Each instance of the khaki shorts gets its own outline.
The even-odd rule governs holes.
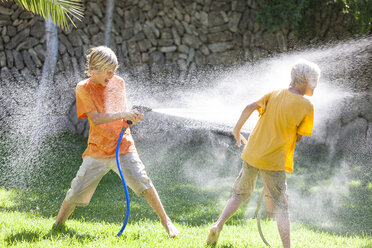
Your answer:
[[[264,184],[264,188],[266,207],[266,215],[271,218],[277,216],[284,216],[289,214],[288,209],[288,197],[287,192],[286,176],[285,171],[271,171],[258,169],[249,165],[243,161],[241,170],[239,175],[236,179],[233,186],[233,197],[245,201],[250,197],[255,187],[256,182],[259,171],[260,173]]]
[[[95,190],[99,182],[106,173],[112,169],[114,171],[120,176],[117,166],[115,157],[104,158],[100,158],[88,156],[84,156],[83,162],[78,171],[75,178],[71,181],[71,187],[67,192],[65,200],[72,204],[79,206],[84,206],[88,205]],[[153,187],[153,185],[150,179],[147,175],[144,166],[137,153],[128,153],[120,156],[120,165],[127,185],[138,195],[142,195],[144,190]]]

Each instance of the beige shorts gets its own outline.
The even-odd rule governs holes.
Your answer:
[[[114,171],[120,176],[117,166],[115,157],[104,158],[100,158],[88,156],[84,156],[83,162],[78,171],[75,178],[71,181],[71,187],[67,192],[65,200],[72,204],[79,206],[84,206],[88,205],[95,190],[99,182],[106,173],[112,169]],[[153,185],[150,179],[147,175],[144,166],[137,153],[128,153],[120,156],[120,165],[127,185],[138,195],[142,195],[144,190],[153,187]]]
[[[243,161],[241,170],[239,175],[236,179],[233,186],[233,197],[237,198],[243,201],[248,200],[254,190],[258,174],[260,172],[264,185],[264,189],[266,206],[266,214],[268,217],[283,216],[289,214],[288,209],[288,198],[287,191],[286,176],[285,171],[271,171],[258,169],[249,165]]]

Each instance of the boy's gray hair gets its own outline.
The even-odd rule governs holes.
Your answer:
[[[100,70],[106,70],[114,68],[115,70],[118,66],[118,62],[117,58],[115,54],[109,47],[103,46],[99,46],[91,49],[90,53],[87,56],[87,70],[86,72],[88,76],[91,76],[93,72]]]
[[[303,59],[299,61],[294,65],[293,66],[291,72],[291,81],[290,86],[292,86],[311,83],[315,82],[315,84],[318,80],[320,75],[320,69],[318,65],[312,62]]]

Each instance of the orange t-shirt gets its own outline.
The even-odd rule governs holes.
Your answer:
[[[88,146],[82,156],[105,157],[115,156],[117,143],[121,131],[124,126],[128,127],[121,142],[119,154],[125,154],[131,152],[136,152],[136,150],[133,139],[130,133],[129,126],[124,120],[120,120],[100,125],[94,125],[88,117],[86,113],[96,110],[99,113],[115,113],[127,110],[126,103],[126,98],[125,85],[124,81],[121,77],[114,75],[105,86],[94,83],[89,79],[79,82],[76,88],[76,95],[77,117],[80,118],[88,118],[90,126],[88,142]]]
[[[294,94],[287,89],[283,89],[268,93],[256,102],[259,107],[260,118],[254,129],[250,135],[247,144],[244,149],[241,158],[246,162],[254,167],[265,170],[293,172],[293,155],[295,147],[297,134],[311,136],[313,127],[313,120],[314,116],[313,107],[309,100],[300,95]]]

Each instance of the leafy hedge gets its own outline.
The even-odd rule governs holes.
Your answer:
[[[280,29],[284,28],[290,30],[294,30],[297,36],[305,38],[313,37],[317,34],[315,29],[317,20],[315,15],[322,9],[332,10],[342,13],[347,16],[349,23],[349,29],[351,33],[360,34],[370,33],[372,25],[372,0],[292,0],[260,0],[260,6],[257,12],[257,20],[268,29]]]

